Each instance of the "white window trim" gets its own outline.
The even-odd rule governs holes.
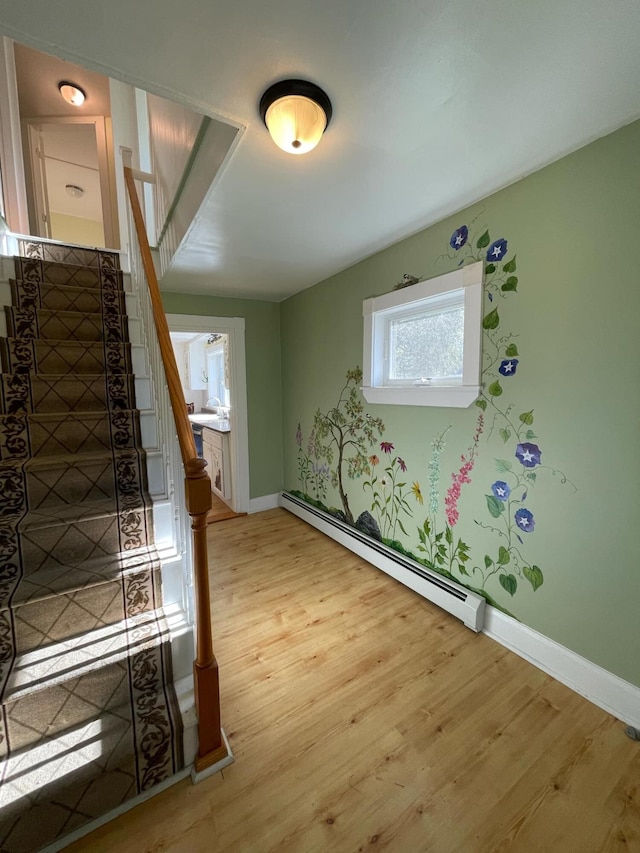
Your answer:
[[[455,407],[468,407],[478,398],[481,388],[482,300],[482,292],[484,263],[478,262],[454,271],[363,302],[364,332],[363,376],[362,392],[367,402],[378,404]],[[384,334],[381,330],[380,313],[403,306],[409,308],[415,302],[464,288],[464,342],[462,382],[449,385],[439,383],[419,385],[383,385],[384,347]]]

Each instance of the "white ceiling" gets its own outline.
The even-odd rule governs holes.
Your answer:
[[[110,0],[66,0],[63,7],[48,0],[0,0],[0,29],[19,40],[135,84],[246,128],[215,184],[163,287],[230,296],[282,299],[477,200],[600,136],[640,117],[640,14],[637,0],[535,0],[394,0],[247,0],[231,3],[220,0]],[[315,152],[297,158],[280,151],[270,140],[256,110],[261,94],[271,82],[291,76],[309,79],[325,88],[335,108],[331,125]]]
[[[27,118],[47,116],[59,116],[78,117],[78,108],[65,102],[58,90],[58,83],[65,80],[78,84],[85,92],[87,96],[83,109],[85,114],[95,116],[109,116],[111,112],[108,79],[87,69],[32,49],[17,42],[14,49],[19,95],[20,116]]]

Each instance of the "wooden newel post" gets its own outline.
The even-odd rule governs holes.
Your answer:
[[[193,457],[185,464],[185,493],[187,510],[190,516],[193,535],[193,549],[196,619],[196,658],[194,662],[194,677],[195,697],[198,720],[199,747],[195,762],[195,771],[200,772],[218,761],[227,754],[221,731],[219,680],[218,668],[213,649],[208,571],[207,538],[207,515],[211,507],[211,481],[205,469],[205,460]]]

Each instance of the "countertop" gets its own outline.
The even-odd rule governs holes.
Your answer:
[[[211,429],[220,433],[229,433],[231,428],[229,419],[222,419],[210,414],[196,414],[188,414],[189,421],[193,424],[197,424],[205,428]]]

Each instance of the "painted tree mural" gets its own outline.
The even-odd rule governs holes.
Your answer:
[[[404,451],[400,457],[392,440],[378,441],[385,429],[382,420],[366,413],[359,388],[363,377],[359,366],[348,371],[336,405],[327,412],[316,411],[305,454],[300,424],[297,433],[299,477],[305,499],[310,499],[309,490],[314,490],[316,504],[402,553],[484,595],[492,604],[497,604],[487,592],[487,586],[495,582],[512,597],[525,579],[535,593],[544,583],[543,571],[528,554],[536,526],[534,499],[535,488],[546,477],[578,490],[560,469],[546,463],[550,453],[534,430],[534,408],[517,409],[510,393],[518,381],[518,368],[524,358],[517,334],[504,327],[500,303],[518,294],[517,262],[504,237],[492,240],[489,229],[473,231],[463,224],[451,235],[446,253],[438,259],[459,265],[480,261],[484,263],[485,279],[484,291],[482,392],[476,402],[475,419],[465,450],[456,454],[458,460],[447,479],[442,472],[451,425],[441,430],[431,441],[431,456],[427,464],[428,489],[423,492],[418,478],[413,479]],[[464,510],[478,528],[488,532],[496,547],[473,547],[458,534],[461,497],[476,474],[476,463],[482,451],[492,452],[495,470],[471,512]],[[346,481],[364,476],[357,498],[371,500],[369,508],[354,522]],[[332,510],[322,504],[329,476],[340,497],[342,511]],[[426,503],[426,517],[417,526],[417,540],[407,521]],[[474,529],[466,522],[466,535]]]
[[[357,367],[347,371],[346,380],[335,406],[325,413],[318,410],[315,416],[313,430],[315,434],[318,457],[325,459],[330,467],[336,457],[336,463],[331,472],[332,484],[338,489],[345,517],[350,524],[354,524],[354,518],[350,508],[344,480],[345,466],[348,477],[354,479],[370,471],[367,453],[368,448],[375,443],[384,430],[384,425],[380,418],[375,418],[365,412],[363,403],[359,389],[362,381],[362,370]]]

